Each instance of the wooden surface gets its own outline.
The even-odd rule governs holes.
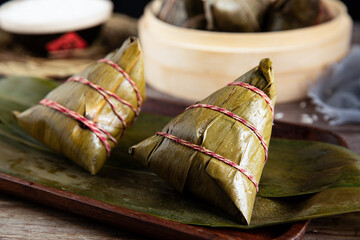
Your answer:
[[[24,200],[2,193],[0,193],[0,239],[102,239],[106,240],[119,239],[147,239],[142,236],[127,232],[98,222],[50,208]],[[308,121],[310,115],[313,120],[312,126],[317,126],[337,132],[346,140],[349,145],[351,150],[360,154],[360,125],[347,125],[335,127],[329,126],[315,110],[308,100],[297,102],[277,105],[276,110],[278,118],[282,115],[281,121],[300,123]],[[342,215],[312,220],[306,234],[303,239],[307,240],[324,239],[336,240],[343,239],[360,239],[360,213],[352,213]],[[360,43],[360,26],[356,23],[353,38],[354,42]]]

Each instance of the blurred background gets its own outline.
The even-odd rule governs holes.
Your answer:
[[[325,31],[316,33],[316,31],[305,37],[301,32],[297,38],[299,43],[292,43],[294,37],[263,39],[253,36],[258,49],[253,49],[252,40],[243,39],[240,32],[256,32],[260,29],[230,30],[223,28],[222,32],[238,32],[239,39],[230,40],[234,35],[226,35],[227,41],[211,38],[211,34],[203,39],[197,39],[196,34],[189,38],[183,37],[188,35],[179,32],[178,38],[180,42],[171,42],[168,32],[164,32],[160,25],[148,25],[155,23],[150,18],[141,22],[137,20],[143,15],[145,7],[151,0],[138,0],[134,1],[112,0],[114,13],[106,21],[91,28],[75,28],[70,31],[41,34],[47,36],[41,36],[37,33],[12,32],[4,28],[0,35],[0,74],[5,75],[20,74],[63,79],[79,71],[90,62],[119,47],[128,36],[139,36],[143,45],[147,83],[156,89],[177,97],[198,96],[192,89],[201,89],[203,82],[199,81],[190,89],[179,89],[170,84],[169,78],[174,82],[179,82],[186,87],[193,82],[190,75],[197,79],[201,79],[200,72],[211,72],[215,79],[231,79],[242,74],[253,66],[263,57],[269,57],[276,60],[278,86],[281,93],[278,101],[286,101],[297,100],[304,97],[307,86],[307,81],[303,81],[299,92],[299,74],[288,75],[291,72],[300,71],[304,78],[314,80],[310,73],[315,75],[314,66],[322,67],[343,58],[349,47],[350,38],[359,39],[359,31],[351,31],[351,25],[350,21],[331,26]],[[197,46],[206,42],[216,42],[216,46],[212,46],[206,51],[213,52],[223,48],[227,48],[234,43],[238,43],[237,50],[233,47],[230,52],[238,51],[237,60],[222,67],[220,63],[205,57],[202,66],[197,66],[201,61],[190,63],[193,58],[187,60],[171,58],[174,63],[169,62],[168,54],[180,51],[187,52],[187,49],[180,49],[182,44]],[[277,21],[265,20],[261,31],[279,31],[276,26],[286,26],[280,30],[292,29],[292,20],[287,19],[285,15],[290,11],[288,7],[284,12],[284,17]],[[281,60],[280,55],[271,55],[267,52],[258,53],[265,49],[273,48],[273,52],[281,52],[285,45],[289,50],[304,44],[312,45],[316,48],[306,53],[305,48],[298,52],[287,51],[288,60]],[[354,22],[354,29],[358,29],[360,14],[359,1],[351,0],[341,0],[347,7],[350,16]],[[167,68],[179,68],[179,62],[187,62],[188,69],[184,68],[178,71],[189,75],[173,74],[169,77],[166,72]],[[27,14],[14,14],[22,21],[26,23],[23,28],[27,31],[28,27],[24,15],[28,15],[30,21],[35,19],[31,14],[36,11],[40,11],[37,6]],[[290,9],[292,14],[297,15],[299,19],[308,19],[307,10]],[[169,19],[182,19],[183,12],[174,6],[176,18],[169,13]],[[210,81],[208,77],[202,77],[212,83],[211,90],[217,89],[224,84],[219,81]],[[71,24],[84,23],[85,26],[93,18],[85,16],[78,21],[71,21]],[[81,41],[67,34],[75,30],[77,35],[87,43],[82,47]],[[40,25],[46,22],[51,32],[58,24],[53,24],[46,20],[42,20]],[[69,17],[65,16],[52,4],[53,11],[68,21]],[[306,0],[297,2],[300,6],[317,1]],[[252,53],[247,56],[240,57],[243,48]],[[22,61],[17,61],[26,56],[43,58],[27,58],[25,67]],[[326,15],[325,11],[310,19],[320,19]],[[86,11],[79,2],[81,10],[74,15],[77,17]],[[164,60],[160,59],[167,59],[160,67],[151,65]],[[164,50],[168,44],[180,48]],[[294,79],[294,83],[280,83],[281,77],[289,82]],[[50,65],[48,59],[57,59],[57,69],[53,61]],[[230,21],[221,26],[237,26]],[[225,52],[218,52],[228,59],[232,59],[236,54],[228,58]],[[74,5],[75,1],[69,1],[73,9],[77,9]],[[295,61],[295,70],[288,63]],[[252,21],[240,20],[250,26]],[[176,26],[177,22],[171,23],[165,19],[160,19]],[[325,49],[331,43],[331,52]],[[68,49],[70,43],[77,46]],[[168,41],[165,45],[160,43],[159,38],[164,42]],[[322,42],[329,41],[329,44],[319,44]],[[238,60],[247,58],[245,63]],[[190,18],[182,24],[191,22]],[[201,52],[192,52],[192,56]],[[9,1],[0,0],[1,4]],[[270,30],[267,25],[274,27]],[[111,7],[107,12],[111,14]],[[147,27],[143,27],[146,20]],[[198,21],[202,25],[205,21]],[[275,34],[268,34],[269,38]],[[295,91],[288,91],[291,87]],[[202,69],[197,72],[193,69]],[[71,12],[66,9],[64,13]],[[31,28],[37,30],[38,26]],[[44,7],[44,2],[39,5]],[[53,19],[55,14],[50,14]],[[215,68],[210,64],[216,64]],[[161,81],[157,79],[167,79]]]
[[[113,13],[109,7],[106,21],[82,28],[67,29],[62,32],[26,33],[17,30],[12,32],[3,27],[0,36],[0,75],[33,75],[58,79],[64,79],[79,71],[90,62],[101,57],[120,46],[128,36],[139,36],[144,52],[145,76],[149,85],[155,89],[175,97],[191,100],[196,97],[202,98],[225,84],[218,79],[223,79],[227,82],[239,76],[257,64],[260,59],[266,57],[273,59],[277,74],[279,95],[278,102],[287,102],[301,99],[306,97],[309,82],[314,80],[328,65],[340,61],[349,51],[351,43],[358,41],[360,30],[354,31],[349,16],[337,18],[339,23],[323,24],[324,28],[308,28],[309,31],[300,32],[303,27],[317,25],[330,19],[328,10],[316,12],[315,0],[291,1],[296,3],[290,7],[283,2],[276,2],[284,9],[272,14],[266,13],[264,17],[259,17],[256,24],[249,20],[247,13],[239,14],[242,10],[236,9],[236,15],[223,16],[223,20],[216,19],[217,23],[224,22],[221,29],[209,28],[209,19],[204,20],[208,15],[202,13],[203,20],[196,22],[194,16],[183,19],[184,14],[181,10],[181,1],[170,3],[172,10],[168,12],[168,19],[157,16],[161,20],[171,24],[164,28],[151,19],[156,14],[147,14],[139,21],[144,12],[145,6],[152,0],[138,0],[134,1],[112,0]],[[336,5],[335,9],[343,9],[342,1],[347,7],[350,16],[353,20],[355,30],[359,28],[359,1],[351,0],[339,0],[335,1],[320,1],[323,4],[329,2],[329,6]],[[51,3],[54,14],[44,13],[53,19],[56,12],[65,22],[72,18],[64,16],[72,10],[79,10],[73,16],[77,17],[91,8],[90,1],[74,5],[75,1],[68,1],[70,8],[66,8],[63,13]],[[41,7],[35,7],[30,12],[26,7],[26,14],[14,14],[19,19],[25,23],[23,29],[29,30],[27,23],[36,18],[32,14],[40,11]],[[242,32],[273,32],[296,28],[301,30],[292,32],[298,36],[290,35],[286,37],[270,33],[265,35],[253,34],[242,35]],[[46,19],[31,27],[36,31],[41,26],[47,24],[51,32],[58,24],[53,24],[50,20]],[[189,36],[186,27],[202,30],[213,30],[202,34],[203,38],[194,32]],[[189,52],[185,45],[194,47],[186,60],[180,58],[176,60],[176,53],[181,52],[183,58]],[[76,21],[70,20],[71,25],[91,21],[92,17],[86,16]],[[308,19],[312,24],[294,27],[297,20]],[[173,34],[170,25],[180,26],[180,21],[185,27],[177,28],[177,34]],[[237,32],[238,34],[219,35],[215,36],[217,32]],[[263,10],[259,9],[252,9],[254,18]],[[205,96],[200,96],[194,89],[203,92]],[[200,24],[188,26],[184,24],[194,22]],[[281,57],[285,48],[287,59]],[[227,25],[241,28],[226,29]],[[208,57],[216,51],[216,58]],[[209,87],[208,92],[203,89],[204,84]],[[42,7],[51,0],[38,4]],[[175,83],[180,84],[184,87],[180,90]],[[310,6],[308,12],[302,5]],[[289,18],[290,12],[295,19]],[[81,40],[85,40],[86,44],[82,45]],[[176,19],[176,23],[167,20]],[[0,0],[1,4],[9,1]],[[82,4],[89,6],[83,9]],[[192,4],[196,5],[196,1],[191,1]],[[97,13],[92,16],[97,16],[102,13]],[[29,20],[24,20],[27,14]],[[2,8],[9,12],[8,8]],[[175,73],[174,69],[180,71]]]
[[[151,0],[137,0],[133,1],[119,0],[113,0],[114,6],[114,11],[117,12],[123,13],[136,18],[140,17],[142,15],[144,7]],[[360,15],[359,1],[355,0],[341,0],[347,5],[349,13],[352,17],[354,19],[359,19]]]
[[[117,12],[123,13],[136,18],[140,17],[142,15],[144,7],[151,0],[137,0],[133,1],[119,0],[113,0],[114,6],[114,11]],[[347,5],[349,13],[352,17],[354,19],[359,19],[360,15],[359,1],[355,0],[342,0],[342,3],[343,2]]]
[[[150,0],[137,0],[133,1],[121,0],[111,0],[114,4],[114,12],[117,12],[126,14],[132,17],[137,18],[141,16],[143,12],[143,10],[146,4],[150,2]],[[355,0],[342,0],[347,6],[349,12],[353,19],[359,19],[360,14],[359,7],[359,1]],[[1,0],[0,3],[8,2],[6,0]]]

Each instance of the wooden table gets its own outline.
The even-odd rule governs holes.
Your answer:
[[[101,239],[105,240],[120,239],[146,239],[144,237],[109,226],[78,216],[50,208],[1,193],[0,194],[0,239]],[[314,107],[309,100],[301,101],[276,105],[276,113],[283,113],[278,115],[283,115],[280,120],[286,122],[309,124],[310,123],[303,123],[305,119],[313,118],[311,125],[334,131],[343,137],[349,145],[350,149],[360,154],[360,125],[350,124],[336,127],[330,126],[323,120],[323,116],[315,111]],[[307,240],[316,239],[348,239],[360,239],[360,213],[351,213],[337,216],[312,220],[306,234],[303,239]],[[360,43],[360,24],[356,23],[354,28],[353,43]],[[155,92],[150,89],[149,95],[156,97],[165,97]]]

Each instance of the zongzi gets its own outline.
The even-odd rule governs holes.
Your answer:
[[[111,150],[116,144],[118,139],[123,135],[127,127],[132,124],[138,115],[145,97],[145,85],[143,67],[143,58],[138,39],[130,38],[123,43],[122,47],[109,54],[104,58],[86,68],[84,71],[71,77],[63,84],[52,91],[36,105],[21,113],[15,113],[18,124],[38,140],[71,159],[78,164],[93,174],[97,173],[103,165]]]
[[[166,125],[162,131],[158,132],[153,136],[130,148],[130,153],[180,192],[190,193],[208,201],[222,208],[240,221],[246,223],[250,222],[253,207],[263,167],[267,159],[268,149],[273,121],[273,106],[276,96],[276,88],[270,59],[262,59],[259,65],[223,88],[217,91],[198,103],[187,108],[184,112],[173,119]]]
[[[158,14],[159,19],[173,25],[189,28],[222,32],[254,32],[277,31],[301,28],[319,24],[330,20],[332,16],[326,4],[320,0],[309,0],[305,1],[301,0],[164,0]]]
[[[233,32],[250,32],[259,31],[262,24],[263,16],[270,4],[270,0],[164,0],[159,12],[158,17],[161,20],[174,25],[188,28],[203,29],[214,31]]]
[[[204,14],[203,4],[203,0],[164,0],[162,4],[161,8],[158,14],[158,18],[163,21],[173,25],[185,27],[189,28],[193,28],[200,29],[206,26]]]
[[[263,18],[265,12],[268,8],[270,4],[270,0],[206,0],[204,3],[205,14],[207,22],[207,29],[209,30],[229,32],[256,32],[261,30],[260,28],[262,24]]]
[[[319,0],[276,0],[271,6],[267,12],[264,23],[264,31],[277,31],[294,29],[312,26],[327,21],[331,19],[331,15],[329,11],[323,1]]]

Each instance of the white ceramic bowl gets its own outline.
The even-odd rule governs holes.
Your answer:
[[[350,46],[352,22],[343,3],[337,0],[324,0],[335,17],[329,21],[315,26],[293,30],[275,32],[249,33],[228,33],[197,30],[183,28],[171,25],[160,20],[155,15],[160,10],[161,1],[155,0],[149,4],[139,22],[139,34],[144,53],[145,75],[147,82],[156,89],[174,96],[190,100],[200,100],[216,90],[224,86],[257,65],[262,58],[269,57],[273,60],[274,71],[278,89],[278,102],[287,102],[301,99],[306,97],[308,87],[310,82],[315,80],[320,73],[330,64],[338,61],[346,55]]]
[[[5,31],[11,34],[13,42],[23,46],[27,50],[37,55],[46,56],[52,51],[77,48],[77,42],[80,48],[84,48],[90,45],[95,40],[99,33],[103,24],[111,17],[113,8],[113,3],[109,0],[15,0],[4,3],[0,8],[0,28]]]

